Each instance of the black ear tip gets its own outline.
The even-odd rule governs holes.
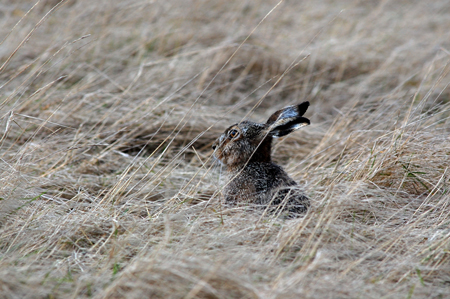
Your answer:
[[[303,115],[307,110],[310,104],[309,101],[306,101],[302,103],[297,106],[298,107],[298,111],[299,115]]]
[[[301,124],[305,124],[310,125],[311,123],[309,119],[304,117],[300,117],[297,121],[297,123]]]
[[[300,104],[298,105],[304,107],[309,107],[310,105],[309,101],[305,101]]]

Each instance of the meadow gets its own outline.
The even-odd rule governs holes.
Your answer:
[[[424,1],[391,0],[371,1],[340,0],[299,1],[113,0],[0,0],[0,298],[450,298],[450,176],[449,165],[450,143],[450,5],[448,0]],[[312,103],[305,115],[312,124],[276,141],[272,157],[300,184],[311,201],[311,208],[303,218],[283,219],[223,204],[224,169],[212,158],[212,144],[228,125],[246,119],[263,122],[277,109],[305,101]]]

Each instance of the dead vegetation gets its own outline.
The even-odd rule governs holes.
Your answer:
[[[450,287],[449,131],[450,7],[446,1],[282,1],[87,1],[83,0],[0,2],[0,298],[445,298]],[[291,220],[273,219],[220,204],[221,168],[211,160],[211,143],[226,126],[247,116],[261,122],[277,108],[305,100],[312,102],[308,114],[312,125],[275,144],[275,157],[304,187],[314,206],[304,218]]]

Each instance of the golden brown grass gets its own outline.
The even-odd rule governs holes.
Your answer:
[[[449,123],[450,111],[450,34],[449,1],[237,1],[120,1],[102,0],[32,1],[0,1],[0,298],[446,298],[450,291]],[[278,108],[305,100],[312,102],[307,115],[313,124],[276,143],[274,157],[302,185],[312,201],[312,208],[304,218],[290,220],[274,219],[220,204],[223,172],[211,160],[211,144],[227,125],[246,116],[260,122]]]

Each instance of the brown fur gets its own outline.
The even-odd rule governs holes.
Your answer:
[[[228,182],[224,189],[225,203],[237,204],[242,203],[261,206],[272,211],[287,211],[289,216],[300,214],[307,211],[309,204],[309,200],[300,190],[297,184],[282,168],[271,161],[271,147],[273,138],[287,135],[302,126],[309,124],[309,120],[302,117],[309,105],[308,101],[298,105],[286,107],[274,113],[265,124],[245,121],[230,126],[217,140],[213,146],[215,150],[215,156],[226,168],[228,176]]]

